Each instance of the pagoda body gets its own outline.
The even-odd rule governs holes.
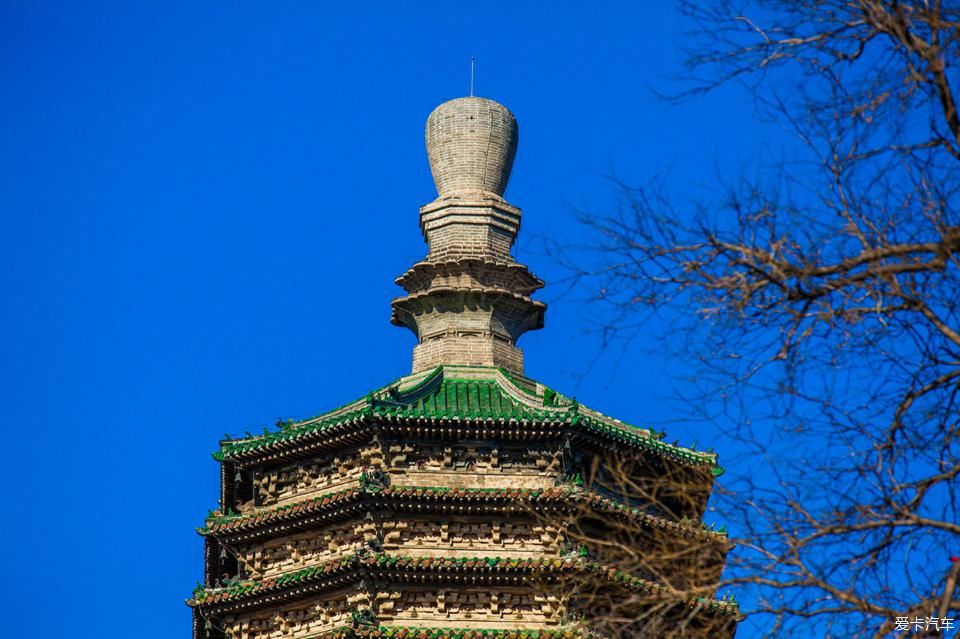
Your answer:
[[[712,598],[727,547],[726,536],[700,524],[717,468],[715,455],[664,443],[660,433],[614,420],[524,376],[519,336],[543,325],[545,305],[530,296],[544,284],[511,257],[522,212],[503,199],[517,145],[517,125],[512,113],[496,102],[471,96],[444,103],[427,118],[427,154],[440,197],[420,209],[420,222],[430,253],[396,280],[407,294],[393,302],[393,323],[410,328],[417,337],[411,374],[336,410],[256,437],[223,441],[215,456],[221,465],[221,503],[199,530],[205,541],[205,580],[188,602],[194,613],[194,639],[303,639],[345,637],[540,639],[584,636],[733,637],[737,606]],[[648,626],[609,619],[649,619],[653,610],[661,632],[650,633]]]

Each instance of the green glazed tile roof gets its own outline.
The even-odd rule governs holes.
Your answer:
[[[656,595],[669,592],[670,588],[582,557],[546,558],[457,557],[435,557],[395,555],[384,553],[358,553],[262,580],[247,580],[222,588],[197,587],[188,603],[194,607],[225,603],[257,596],[282,592],[301,585],[305,586],[315,584],[327,576],[342,576],[360,567],[371,573],[381,571],[395,575],[399,572],[431,572],[476,574],[481,573],[516,574],[568,573],[591,574],[636,592]],[[720,614],[737,614],[738,608],[736,603],[705,598],[696,598],[686,602],[690,607],[703,608]]]
[[[586,636],[583,631],[575,627],[556,629],[519,629],[489,628],[479,629],[422,627],[410,626],[391,626],[365,627],[341,626],[315,634],[307,635],[302,639],[576,639]]]
[[[198,588],[194,593],[192,604],[197,605],[212,604],[280,590],[297,584],[316,581],[318,577],[326,575],[341,574],[350,570],[358,564],[358,556],[353,554],[348,556],[262,580],[243,580],[238,583],[222,588]]]
[[[500,369],[462,368],[447,366],[430,372],[404,378],[339,409],[313,418],[284,424],[280,430],[240,439],[226,439],[214,456],[220,461],[273,450],[286,445],[293,445],[313,434],[324,433],[331,437],[362,424],[380,420],[403,422],[410,420],[448,423],[460,421],[505,424],[512,424],[518,427],[533,423],[564,425],[595,433],[621,443],[649,451],[693,465],[713,464],[715,475],[723,471],[716,465],[717,457],[714,453],[697,451],[661,441],[664,435],[651,429],[638,428],[608,417],[529,380],[521,380]]]
[[[321,494],[306,500],[243,514],[210,516],[205,523],[205,527],[198,529],[201,534],[217,533],[252,527],[277,521],[285,521],[299,515],[317,512],[345,503],[351,503],[366,495],[419,499],[429,499],[453,501],[460,498],[494,500],[559,499],[570,493],[570,488],[558,487],[541,490],[504,488],[414,487],[391,486],[374,491],[363,487],[351,488]]]
[[[372,495],[402,499],[441,501],[453,502],[460,499],[519,502],[561,502],[570,498],[582,499],[599,513],[617,512],[647,527],[668,528],[683,536],[719,540],[726,539],[726,529],[714,530],[697,524],[673,522],[644,512],[638,508],[629,506],[579,487],[569,486],[559,486],[542,490],[514,488],[407,487],[403,486],[391,486],[373,491],[361,487],[345,489],[321,494],[306,500],[243,514],[227,515],[215,515],[206,519],[204,527],[196,529],[202,535],[226,534],[262,528],[277,522],[285,522],[354,503]]]
[[[540,558],[534,559],[455,557],[421,557],[390,555],[384,553],[370,554],[356,553],[337,559],[262,580],[243,580],[236,584],[223,588],[208,589],[200,588],[195,591],[193,602],[198,605],[211,604],[281,590],[289,586],[317,581],[320,577],[343,573],[360,566],[385,570],[459,572],[539,572],[574,568],[577,562],[572,559],[552,559]]]
[[[375,411],[381,415],[402,417],[503,419],[556,421],[565,417],[556,411],[542,410],[523,404],[506,394],[497,382],[484,380],[445,379],[433,391],[414,398],[409,403],[403,402],[394,403],[384,400],[375,403]]]

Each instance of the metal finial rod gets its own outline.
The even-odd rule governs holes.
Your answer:
[[[470,97],[474,97],[475,68],[475,57],[471,57],[470,78]]]

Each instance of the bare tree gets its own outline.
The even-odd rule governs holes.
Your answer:
[[[592,635],[624,639],[659,638],[702,638],[721,639],[733,636],[740,613],[734,602],[716,597],[725,555],[730,546],[725,531],[709,528],[700,522],[713,480],[711,469],[674,465],[640,454],[620,452],[602,458],[596,457],[583,467],[583,486],[572,488],[577,497],[564,511],[560,523],[568,553],[579,555],[588,565],[591,578],[576,577],[570,602],[573,609],[582,612]],[[556,526],[558,519],[546,510],[535,511],[549,526]]]
[[[800,144],[790,159],[727,182],[720,193],[689,206],[654,179],[641,188],[623,187],[620,210],[604,215],[585,215],[598,260],[585,267],[582,254],[566,263],[599,303],[608,305],[607,335],[627,334],[652,313],[663,313],[697,365],[697,404],[714,424],[728,419],[744,458],[729,460],[717,507],[730,521],[737,547],[729,556],[725,581],[738,589],[752,637],[882,637],[898,632],[907,617],[910,636],[942,636],[941,619],[959,616],[960,538],[960,414],[956,405],[960,382],[960,229],[957,212],[960,160],[960,123],[954,90],[960,42],[960,8],[953,2],[876,0],[769,0],[736,4],[722,0],[682,3],[682,11],[694,22],[685,98],[733,81],[751,89],[761,115],[776,118],[795,132]]]

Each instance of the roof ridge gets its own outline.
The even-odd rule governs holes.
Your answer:
[[[300,437],[360,417],[374,415],[395,418],[445,418],[555,420],[581,424],[590,430],[602,432],[616,439],[693,464],[712,463],[715,477],[724,471],[718,464],[718,455],[664,442],[665,433],[633,425],[603,414],[534,380],[520,380],[514,375],[497,367],[455,366],[441,365],[427,372],[403,377],[333,411],[284,426],[280,430],[242,439],[221,441],[221,450],[213,454],[219,460],[270,444]],[[489,393],[484,397],[468,388],[456,386],[462,382],[495,386],[505,402]],[[404,388],[405,380],[415,380],[412,386]],[[533,385],[533,389],[524,387],[526,381]],[[444,390],[449,383],[452,390]]]

